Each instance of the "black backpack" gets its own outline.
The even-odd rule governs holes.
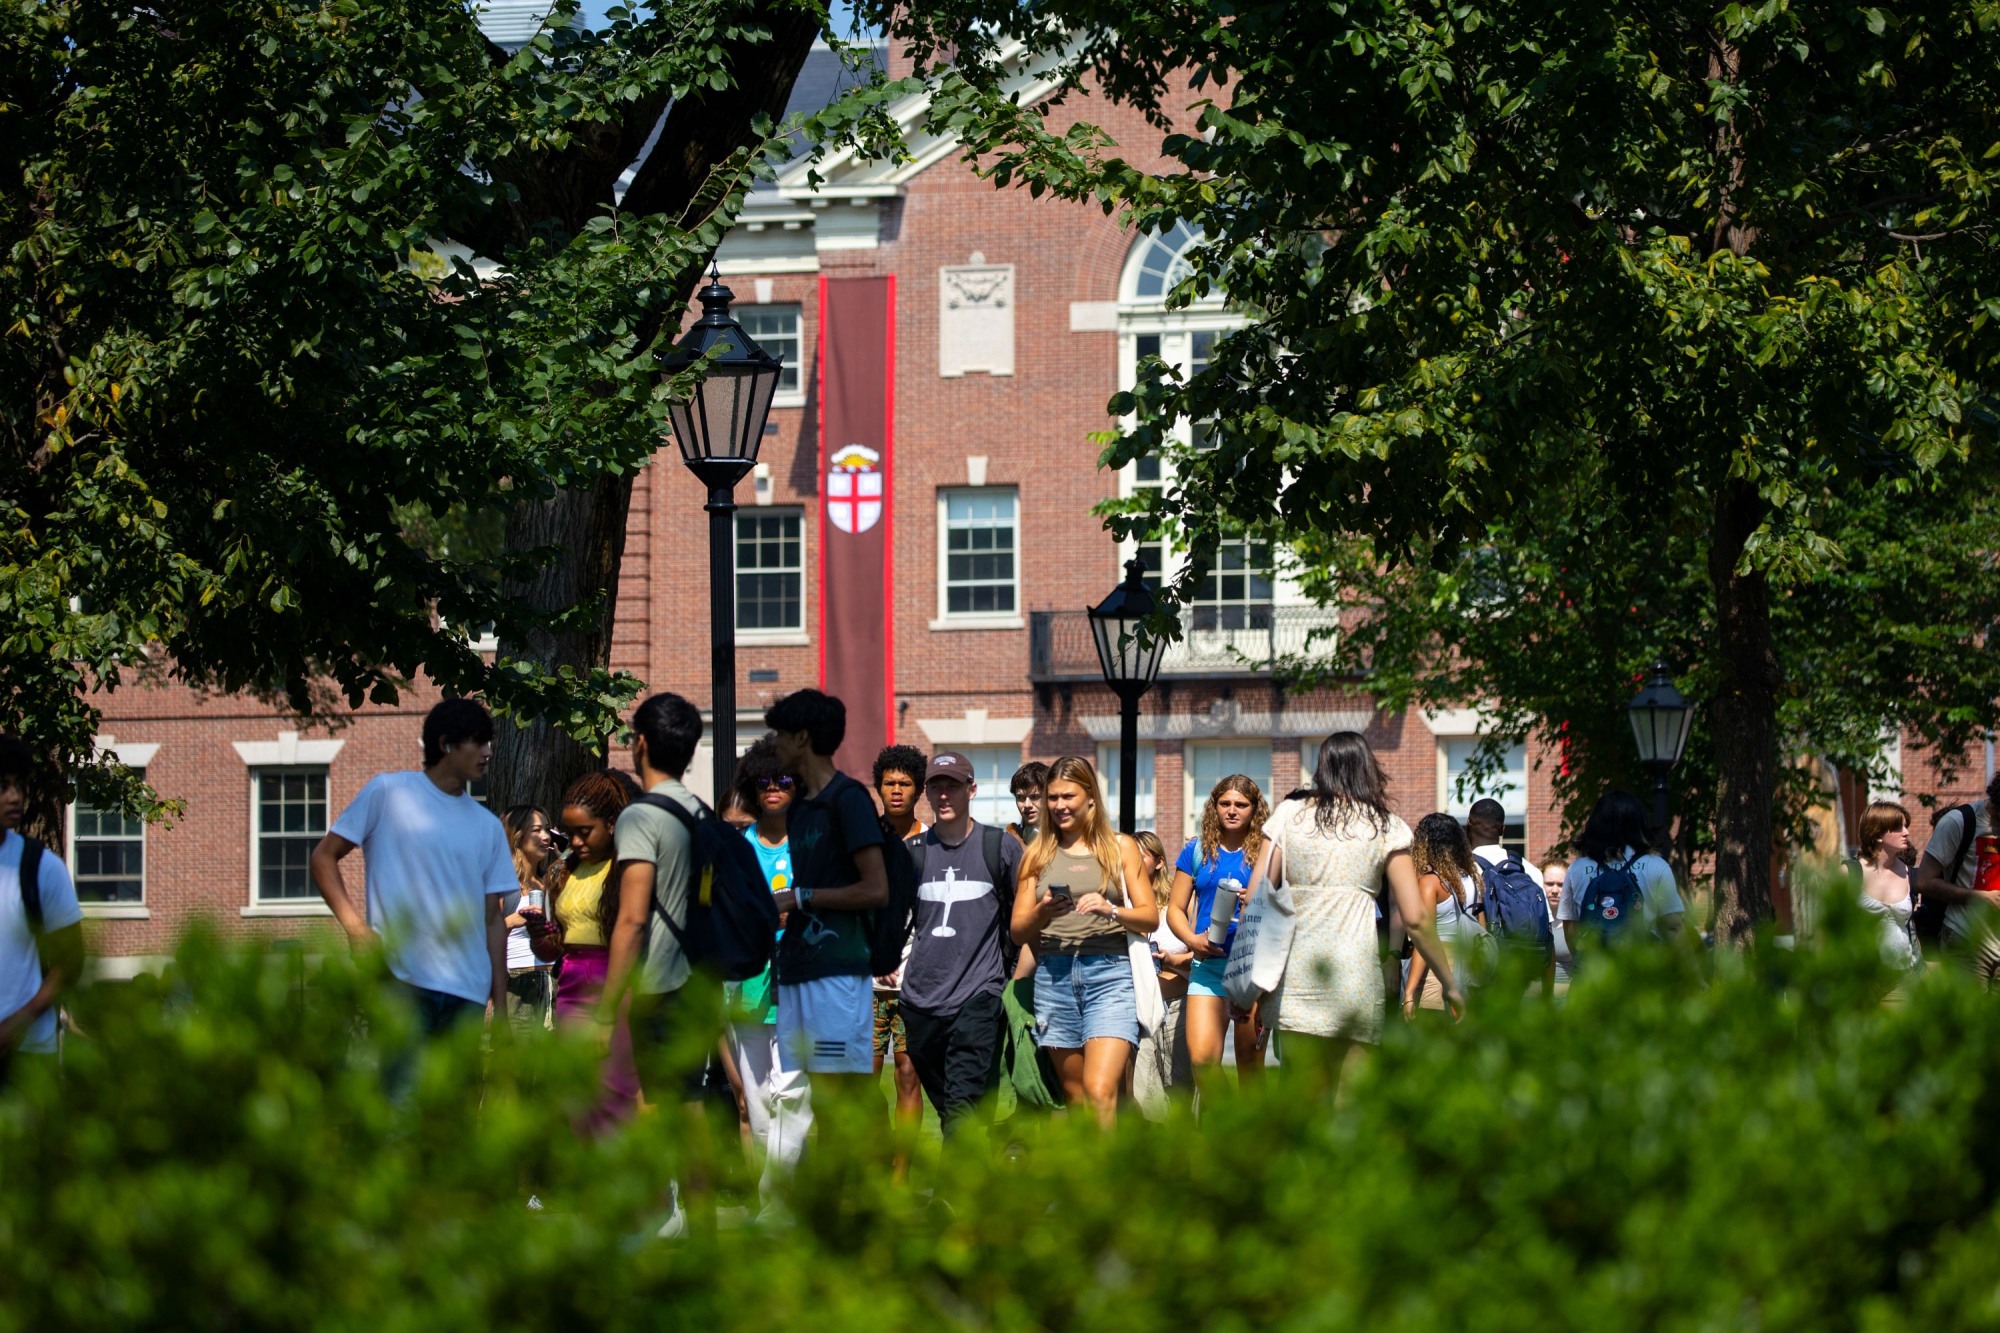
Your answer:
[[[637,800],[673,814],[688,830],[691,842],[691,872],[685,923],[676,922],[654,897],[653,910],[663,918],[690,962],[719,974],[726,981],[741,982],[758,976],[772,961],[779,924],[775,901],[755,852],[741,832],[718,818],[704,802],[696,814],[671,797],[647,792]]]
[[[1553,955],[1554,940],[1544,889],[1527,874],[1519,856],[1511,855],[1497,865],[1475,856],[1482,872],[1483,888],[1482,898],[1488,929],[1504,947],[1526,951],[1533,950],[1544,961]]]
[[[1910,924],[1921,942],[1936,946],[1941,944],[1947,903],[1935,895],[1919,894]],[[1976,844],[1977,820],[1975,807],[1969,803],[1954,808],[1962,817],[1962,835],[1956,851],[1944,870],[1943,879],[1954,884],[1970,849]]]

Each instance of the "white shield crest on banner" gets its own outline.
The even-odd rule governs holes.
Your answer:
[[[826,480],[826,511],[833,525],[842,532],[853,534],[867,532],[879,522],[883,511],[883,475],[880,469],[880,453],[858,444],[842,445],[833,455]]]

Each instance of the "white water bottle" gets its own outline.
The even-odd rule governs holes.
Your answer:
[[[1235,922],[1241,906],[1242,883],[1234,878],[1224,878],[1217,883],[1211,907],[1211,918],[1207,933],[1208,942],[1219,949],[1226,943],[1231,925]]]

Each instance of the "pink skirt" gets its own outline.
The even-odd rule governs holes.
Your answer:
[[[581,1028],[593,1024],[608,972],[608,949],[602,946],[570,945],[565,946],[554,1004],[557,1025]],[[594,1136],[606,1132],[634,1115],[638,1102],[639,1084],[633,1059],[629,1028],[622,1005],[608,1049],[603,1075],[604,1095],[597,1107],[577,1123],[578,1133]]]

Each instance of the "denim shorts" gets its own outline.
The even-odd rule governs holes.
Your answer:
[[[1123,952],[1115,954],[1064,955],[1056,954],[1040,959],[1035,984],[1037,1042],[1044,1048],[1081,1049],[1089,1039],[1116,1038],[1137,1046],[1139,1030],[1136,1000],[1129,956]]]
[[[1224,983],[1227,966],[1227,958],[1195,959],[1190,968],[1188,994],[1205,997],[1228,998]]]

